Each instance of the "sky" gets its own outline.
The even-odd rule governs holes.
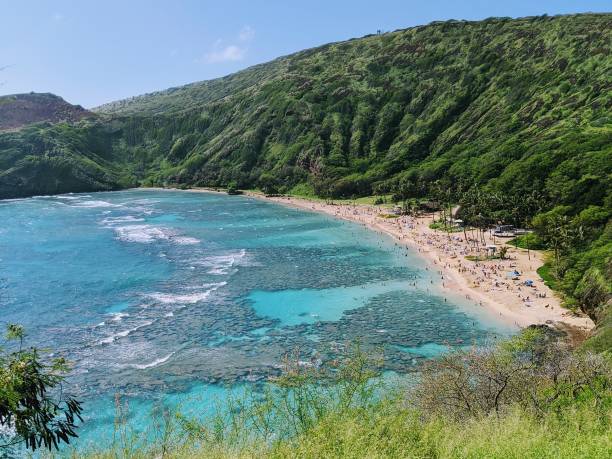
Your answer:
[[[517,17],[545,14],[551,15],[584,12],[603,12],[612,10],[611,0],[464,0],[225,0],[221,1],[195,0],[52,0],[0,0],[0,95],[34,91],[55,93],[70,102],[89,108],[107,102],[197,81],[214,78],[306,48],[374,33],[425,24],[436,20],[459,19],[476,20],[494,16]]]

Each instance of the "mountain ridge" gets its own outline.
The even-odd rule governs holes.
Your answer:
[[[63,126],[29,128],[22,133],[0,138],[0,197],[71,191],[58,176],[54,188],[43,189],[30,179],[11,181],[23,169],[53,152],[57,160],[76,159],[75,163],[90,170],[91,188],[105,182],[104,189],[140,184],[177,184],[215,186],[263,187],[285,192],[294,189],[336,197],[388,192],[406,182],[427,182],[446,176],[458,181],[488,183],[507,189],[534,188],[525,182],[513,187],[517,167],[521,172],[548,148],[558,151],[560,139],[581,144],[577,149],[602,151],[610,141],[611,81],[610,37],[612,14],[586,14],[515,19],[495,18],[479,21],[447,21],[322,45],[259,64],[227,76],[113,102],[95,108],[98,119],[82,120]],[[558,152],[554,163],[558,165],[575,153]],[[107,160],[117,169],[111,174],[99,158]]]
[[[483,23],[501,23],[509,21],[524,20],[535,20],[543,18],[565,18],[578,17],[587,15],[592,16],[604,16],[610,13],[602,13],[584,12],[586,13],[533,16],[527,16],[518,18],[506,17],[491,17],[480,20],[471,20],[453,19],[442,21],[433,21],[427,24],[417,25],[410,27],[397,29],[376,34],[367,34],[360,37],[355,37],[343,40],[330,42],[297,51],[277,57],[269,61],[252,65],[244,69],[217,78],[202,80],[138,95],[105,103],[90,109],[93,113],[120,114],[125,109],[124,104],[130,104],[145,99],[163,96],[177,91],[204,86],[213,82],[221,81],[242,73],[251,71],[257,68],[270,65],[275,62],[305,53],[315,52],[323,50],[328,47],[341,43],[347,43],[368,38],[406,32],[432,26],[443,26],[449,24],[459,24],[464,25]]]

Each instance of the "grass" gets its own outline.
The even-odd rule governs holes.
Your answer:
[[[518,248],[534,250],[544,250],[547,248],[538,237],[535,233],[528,233],[527,234],[515,237],[508,242],[508,244]]]
[[[429,228],[435,230],[445,232],[455,233],[462,232],[463,228],[455,226],[450,226],[446,225],[440,221],[429,224]]]
[[[598,321],[596,328],[588,340],[583,345],[584,349],[600,353],[605,353],[611,357],[612,357],[612,309],[609,305],[606,310],[602,313],[602,317]]]
[[[501,255],[483,256],[467,255],[469,256],[465,256],[465,259],[474,262],[486,261],[491,260],[501,259]]]
[[[557,290],[557,282],[552,273],[552,267],[547,263],[537,269],[538,274],[543,280],[546,285],[553,290]]]
[[[120,447],[92,452],[84,456],[91,459],[103,459],[164,457],[169,459],[248,458],[438,458],[485,458],[489,459],[534,458],[606,458],[612,447],[612,431],[609,413],[598,411],[587,404],[575,406],[538,418],[517,407],[507,414],[499,418],[493,415],[461,422],[442,419],[424,421],[417,411],[405,408],[396,400],[384,400],[371,407],[355,409],[327,415],[309,429],[295,438],[266,443],[245,437],[240,439],[204,442],[193,440],[162,452],[160,448],[130,450],[127,456]]]
[[[308,184],[301,184],[294,187],[288,192],[282,194],[282,196],[306,199],[319,202],[331,202],[344,205],[377,205],[383,207],[390,207],[394,205],[391,194],[385,195],[376,195],[360,197],[352,199],[336,198],[332,199],[322,197],[315,195],[311,188],[306,185]],[[243,191],[258,194],[264,194],[260,189],[246,189]],[[378,203],[382,200],[382,204]]]
[[[419,420],[416,413],[407,412],[390,407],[381,407],[369,413],[352,413],[342,418],[327,419],[310,432],[293,442],[288,442],[276,448],[272,457],[340,457],[473,458],[523,458],[604,457],[611,445],[609,424],[600,420],[586,408],[575,411],[565,420],[550,415],[543,421],[535,419],[518,409],[514,412],[500,420],[492,416],[470,422],[462,423],[440,420],[424,423]]]
[[[423,377],[416,392],[411,387],[386,387],[376,376],[381,356],[372,358],[358,350],[348,358],[332,362],[330,367],[308,369],[296,364],[287,364],[284,375],[274,380],[275,387],[253,398],[239,398],[208,420],[188,418],[176,412],[153,413],[155,427],[149,433],[134,433],[121,421],[115,423],[114,443],[108,446],[96,445],[87,451],[68,451],[64,456],[94,459],[136,459],[153,457],[168,459],[249,458],[491,458],[607,458],[612,447],[612,395],[610,391],[608,359],[590,354],[566,354],[562,347],[555,347],[546,352],[540,347],[547,339],[540,330],[533,329],[497,345],[495,354],[463,353],[450,358],[452,372],[435,372]],[[491,375],[507,375],[510,389],[498,409],[466,410],[462,401],[446,404],[458,383],[468,400],[486,402],[491,386]],[[453,373],[456,368],[488,370],[476,377],[480,382],[467,382]],[[562,369],[554,378],[545,370],[553,363],[554,368]],[[525,361],[534,363],[543,358],[541,369],[525,366]],[[120,413],[116,419],[129,419],[128,413]],[[538,357],[528,357],[528,350],[540,353]],[[463,367],[466,358],[472,363]]]

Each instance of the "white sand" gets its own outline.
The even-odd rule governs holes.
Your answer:
[[[506,259],[475,262],[464,259],[469,255],[484,255],[484,249],[479,253],[473,242],[465,242],[463,232],[447,233],[430,229],[431,216],[416,218],[405,216],[397,218],[385,218],[381,216],[385,209],[367,205],[333,204],[292,197],[266,197],[250,192],[251,196],[360,223],[373,230],[386,233],[400,242],[413,247],[433,264],[441,275],[443,288],[462,295],[488,309],[503,321],[523,327],[533,324],[549,324],[571,332],[574,336],[579,335],[586,336],[595,324],[586,315],[576,314],[562,307],[560,299],[544,283],[536,271],[543,263],[541,253],[536,251],[527,252],[507,245],[505,240],[486,235],[485,244],[495,244],[498,248],[505,244],[508,248]],[[519,280],[512,280],[506,273],[516,270],[520,273]],[[521,284],[528,279],[534,282],[533,288]],[[468,232],[468,240],[473,236]]]
[[[433,265],[440,275],[443,289],[461,295],[485,308],[506,323],[524,327],[534,324],[548,324],[569,332],[571,339],[578,341],[584,339],[595,325],[585,314],[577,314],[562,307],[560,298],[545,284],[536,271],[543,263],[542,252],[523,250],[507,245],[506,240],[486,235],[484,244],[474,244],[473,240],[465,241],[463,232],[447,233],[430,229],[431,215],[417,218],[405,216],[397,218],[385,218],[381,216],[388,210],[377,206],[342,203],[329,204],[324,202],[293,197],[267,197],[258,193],[247,193],[248,196],[311,211],[322,213],[359,223],[374,231],[386,233],[401,243],[412,247]],[[470,255],[484,255],[484,245],[494,244],[499,248],[505,245],[508,249],[506,259],[475,262],[465,259]],[[506,273],[516,270],[521,274],[518,280],[512,280]],[[218,192],[207,188],[194,188],[194,192]],[[535,287],[528,287],[522,284],[527,279],[532,280]],[[479,236],[468,233],[468,239]]]

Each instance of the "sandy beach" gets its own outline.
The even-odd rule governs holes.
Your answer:
[[[359,223],[374,231],[392,236],[399,242],[411,247],[428,260],[439,275],[443,289],[460,295],[495,314],[503,321],[521,328],[534,324],[547,324],[568,332],[570,338],[581,341],[595,325],[586,315],[579,315],[562,307],[560,300],[551,289],[547,287],[536,271],[543,263],[541,252],[518,249],[507,244],[507,239],[494,238],[487,234],[479,252],[469,233],[467,242],[462,232],[448,233],[428,228],[432,220],[431,215],[420,217],[401,216],[396,218],[388,218],[384,216],[388,209],[369,205],[324,202],[292,197],[266,197],[260,194],[248,193],[252,197],[311,211],[318,212]],[[469,261],[465,256],[484,255],[483,245],[494,245],[499,248],[505,244],[508,249],[505,260]],[[514,278],[508,274],[516,270],[520,275]],[[533,281],[533,286],[524,285],[527,279]]]
[[[459,295],[479,306],[485,308],[505,323],[521,328],[534,324],[547,324],[567,333],[570,340],[581,343],[596,325],[589,317],[583,314],[577,314],[561,306],[561,300],[544,282],[536,271],[544,263],[542,253],[538,251],[527,251],[507,244],[508,239],[494,238],[489,234],[485,234],[485,243],[475,243],[469,231],[467,242],[463,232],[448,233],[428,228],[433,219],[431,214],[419,217],[401,216],[394,218],[385,218],[390,209],[378,206],[348,203],[343,201],[330,203],[302,198],[282,196],[269,197],[260,193],[246,192],[247,196],[313,212],[323,213],[338,218],[358,223],[375,232],[387,234],[400,243],[413,248],[430,263],[431,268],[439,274],[442,289],[452,294]],[[485,245],[495,245],[498,249],[507,246],[506,260],[469,261],[466,256],[483,256]],[[217,193],[221,191],[204,188],[193,188],[187,191]],[[521,274],[513,278],[509,273],[515,271]],[[533,281],[532,287],[525,285],[526,280]]]

